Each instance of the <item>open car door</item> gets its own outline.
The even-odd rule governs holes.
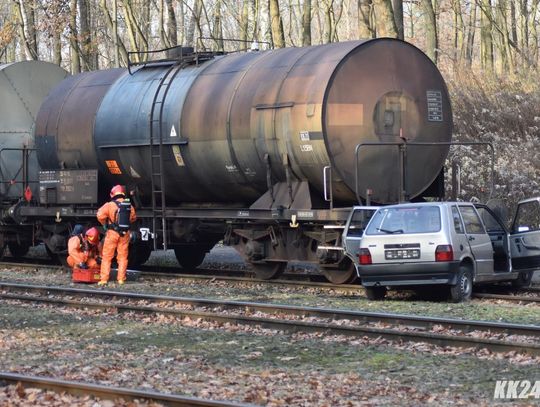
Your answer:
[[[513,271],[532,271],[540,269],[540,197],[519,201],[511,228],[510,240],[512,263]]]
[[[343,243],[346,254],[351,258],[356,259],[360,245],[361,238],[368,223],[372,216],[378,208],[373,206],[355,206],[353,209],[346,224],[343,234]]]

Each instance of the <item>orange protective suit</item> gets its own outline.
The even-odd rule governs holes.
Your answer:
[[[111,264],[116,249],[117,255],[118,270],[117,281],[125,281],[128,261],[128,256],[130,236],[129,230],[122,235],[118,232],[109,228],[106,233],[103,246],[101,267],[100,272],[100,282],[104,283],[108,282],[110,273]],[[106,203],[98,209],[97,216],[98,221],[104,226],[116,223],[116,221],[118,207],[113,200]],[[136,221],[136,216],[135,209],[131,205],[130,220],[131,224]],[[115,201],[122,202],[124,198],[120,198]]]
[[[97,258],[99,255],[99,248],[88,243],[83,235],[77,235],[70,238],[68,242],[68,255],[67,262],[70,267],[74,268],[81,263],[85,263],[89,268],[98,267]]]

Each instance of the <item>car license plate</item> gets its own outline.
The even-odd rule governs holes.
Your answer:
[[[420,250],[418,249],[398,249],[396,250],[385,250],[385,258],[386,260],[409,259],[419,259],[420,257]]]

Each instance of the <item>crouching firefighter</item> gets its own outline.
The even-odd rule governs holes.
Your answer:
[[[97,268],[99,261],[99,231],[94,227],[90,228],[84,233],[81,225],[76,225],[73,231],[73,235],[68,242],[68,255],[67,262],[70,267],[74,269],[76,268],[81,269]]]
[[[119,284],[124,284],[126,277],[126,273],[128,261],[128,254],[130,238],[130,226],[136,219],[136,213],[129,199],[126,198],[124,186],[117,185],[112,188],[110,193],[111,201],[104,204],[97,212],[97,219],[103,226],[106,232],[102,253],[102,259],[100,273],[100,280],[98,285],[102,286],[107,284],[109,278],[112,260],[116,250],[118,267],[117,279]]]

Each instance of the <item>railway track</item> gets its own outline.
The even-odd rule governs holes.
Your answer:
[[[296,287],[305,287],[321,289],[326,289],[345,292],[356,292],[363,294],[365,289],[359,284],[342,284],[338,285],[327,282],[316,281],[320,276],[312,275],[288,274],[279,279],[271,280],[263,280],[254,278],[252,275],[247,275],[248,272],[239,270],[200,268],[195,271],[199,274],[172,273],[167,271],[173,267],[161,266],[145,266],[143,265],[133,272],[145,277],[169,279],[181,279],[197,281],[224,281],[236,283],[278,285]],[[519,294],[501,294],[501,292],[508,292],[511,288],[504,286],[495,286],[490,288],[494,293],[477,292],[473,293],[473,298],[484,300],[500,300],[508,302],[523,304],[540,304],[540,287],[532,287],[515,291]],[[27,264],[16,262],[0,262],[0,266],[27,267],[31,268],[41,266],[59,270],[64,269],[63,266],[53,264],[41,263],[38,261]]]
[[[141,400],[152,402],[156,402],[166,406],[182,407],[193,406],[218,407],[235,407],[248,406],[245,404],[222,401],[216,401],[184,396],[175,394],[170,394],[117,387],[115,387],[49,378],[44,377],[30,376],[12,373],[0,372],[0,385],[5,385],[21,383],[24,388],[36,388],[49,390],[58,393],[67,393],[76,396],[85,396],[89,395],[97,398],[111,400],[122,399],[126,401]]]
[[[90,289],[81,289],[41,286],[0,282],[0,298],[61,306],[107,310],[113,309],[120,313],[127,312],[173,315],[177,317],[203,320],[212,322],[259,326],[277,330],[300,332],[311,332],[359,337],[382,338],[394,341],[422,342],[440,346],[445,346],[486,349],[496,352],[516,351],[533,355],[540,355],[540,327],[536,326],[479,321],[474,321],[406,315],[305,307],[246,302],[211,300],[200,298],[187,298]]]

